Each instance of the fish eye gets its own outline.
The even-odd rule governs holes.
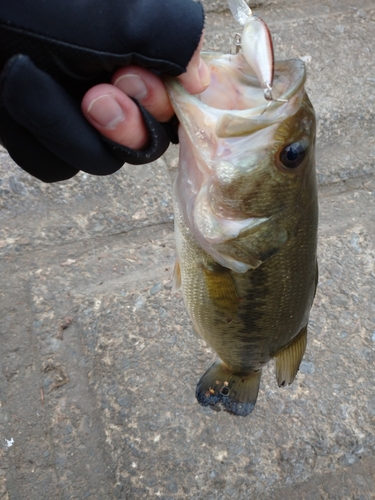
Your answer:
[[[281,151],[279,156],[280,160],[284,167],[290,169],[294,169],[300,166],[303,161],[304,160],[307,148],[307,144],[303,141],[299,141],[291,144],[287,146]]]

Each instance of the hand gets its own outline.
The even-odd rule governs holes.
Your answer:
[[[197,75],[205,69],[199,71],[199,53],[195,55],[188,72],[184,73],[197,48],[203,30],[204,16],[201,4],[195,0],[110,0],[87,0],[80,2],[69,0],[56,0],[49,2],[42,0],[0,0],[0,140],[11,156],[22,168],[45,182],[53,182],[70,178],[80,170],[96,175],[107,175],[117,171],[125,161],[136,165],[155,161],[169,146],[171,126],[159,123],[171,116],[171,108],[161,80],[153,74],[177,76],[183,74],[181,80],[189,91],[196,92],[203,88]],[[128,97],[137,91],[128,74],[138,75],[145,85],[148,94],[134,102]],[[109,113],[117,110],[120,114],[111,117]],[[89,124],[84,115],[95,125],[95,129]],[[81,109],[82,99],[84,116]]]
[[[82,111],[87,119],[102,135],[111,140],[133,149],[141,149],[147,146],[149,139],[149,133],[138,107],[130,97],[136,100],[159,122],[168,122],[174,114],[170,101],[161,79],[152,72],[137,66],[130,66],[117,71],[112,78],[112,84],[102,84],[92,87],[85,95],[82,101]],[[200,57],[200,51],[203,44],[203,35],[201,41],[188,66],[187,71],[178,78],[187,91],[193,94],[199,93],[207,88],[210,78],[209,70],[204,62]]]

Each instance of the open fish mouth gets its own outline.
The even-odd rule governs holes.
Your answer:
[[[196,108],[194,116],[198,123],[197,108],[206,116],[201,126],[210,125],[218,138],[237,137],[250,134],[274,124],[279,123],[295,113],[301,103],[306,75],[304,63],[299,59],[275,62],[275,74],[273,84],[273,93],[280,101],[266,101],[258,79],[249,66],[242,54],[232,55],[220,55],[209,53],[203,53],[202,55],[211,72],[211,82],[208,88],[200,94],[194,96],[187,93],[177,80],[172,79],[167,80],[167,87],[176,113],[182,125],[189,129],[191,125],[190,120],[192,106]],[[209,124],[210,120],[215,123],[215,127]]]

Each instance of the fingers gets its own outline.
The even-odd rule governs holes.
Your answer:
[[[173,116],[174,112],[162,81],[159,77],[150,71],[136,66],[129,66],[118,71],[113,75],[112,84],[126,95],[135,99],[151,114],[160,122],[167,122]]]
[[[160,122],[167,122],[174,114],[170,101],[161,79],[153,73],[137,66],[130,66],[117,71],[112,78],[112,84],[130,97],[135,99]],[[204,41],[204,35],[202,35],[200,42],[187,68],[186,72],[178,77],[181,83],[190,94],[197,94],[203,92],[208,86],[210,82],[210,73],[200,54]]]
[[[112,78],[111,84],[100,84],[90,89],[85,95],[82,101],[82,111],[89,122],[104,136],[113,141],[133,149],[146,149],[149,137],[139,110],[130,97],[136,100],[152,115],[160,122],[168,122],[174,114],[168,95],[161,79],[150,71],[137,66],[128,66],[117,71]],[[206,65],[199,55],[203,44],[203,34],[201,41],[188,66],[186,72],[178,77],[181,83],[189,93],[196,94],[202,92],[206,89],[210,81],[210,74]]]
[[[152,72],[136,66],[129,66],[116,72],[112,79],[112,85],[106,84],[101,84],[92,88],[85,94],[81,105],[83,113],[88,121],[104,136],[113,141],[133,149],[146,149],[149,137],[140,112],[138,108],[131,98],[135,99],[151,114],[160,122],[166,122],[173,116],[174,112],[161,79]]]
[[[174,114],[169,98],[162,81],[157,75],[145,69],[135,66],[130,66],[117,71],[112,78],[112,84],[119,89],[125,94],[135,99],[160,122],[168,122]],[[208,87],[210,80],[210,74],[206,65],[200,56],[200,51],[203,44],[203,35],[200,43],[189,64],[185,73],[178,77],[181,83],[189,93],[196,94],[202,92]]]
[[[142,149],[146,147],[148,142],[148,132],[138,108],[134,102],[118,88],[108,84],[101,84],[92,88],[85,94],[81,105],[82,111],[87,120],[104,136],[113,141],[133,149]]]

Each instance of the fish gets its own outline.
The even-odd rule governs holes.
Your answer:
[[[262,85],[243,53],[233,54],[201,53],[211,73],[211,84],[202,94],[191,95],[173,78],[166,79],[166,87],[179,122],[179,164],[173,190],[174,214],[177,258],[174,270],[174,290],[181,289],[184,302],[196,332],[220,357],[201,377],[196,387],[196,397],[200,405],[246,417],[253,411],[257,400],[263,366],[275,359],[276,380],[279,388],[291,384],[295,378],[306,349],[308,323],[318,281],[317,249],[318,204],[315,157],[316,122],[313,108],[305,89],[306,71],[302,59],[275,61],[272,85],[273,100],[266,102]]]

